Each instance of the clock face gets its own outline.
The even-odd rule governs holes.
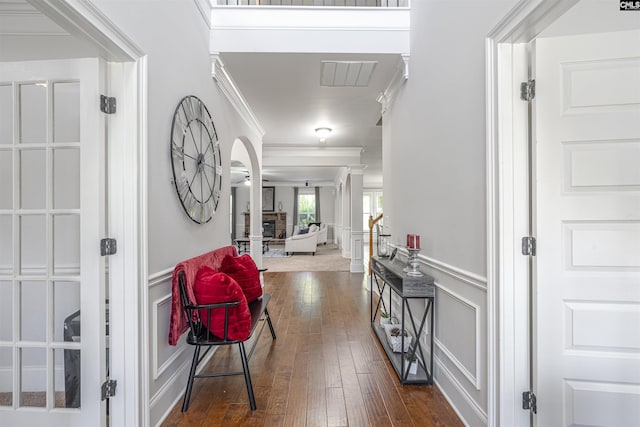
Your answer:
[[[221,159],[217,134],[211,117],[204,103],[198,98],[194,96],[186,96],[181,101],[174,112],[171,135],[171,156],[174,182],[177,193],[183,207],[190,219],[197,223],[203,224],[211,220],[218,205],[221,191]]]

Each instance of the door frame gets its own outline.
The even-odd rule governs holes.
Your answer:
[[[144,343],[148,342],[147,287],[138,285],[148,280],[147,257],[147,92],[147,59],[143,50],[94,5],[90,2],[48,2],[44,0],[29,0],[32,5],[71,34],[98,47],[109,68],[108,95],[117,97],[117,113],[109,117],[108,190],[110,231],[113,237],[117,237],[119,250],[109,261],[110,290],[110,378],[118,381],[117,394],[110,399],[110,425],[149,425],[148,348]]]
[[[531,389],[529,378],[530,354],[536,354],[529,346],[529,299],[527,291],[518,286],[529,275],[527,257],[520,255],[520,239],[528,233],[524,225],[530,214],[528,195],[528,165],[527,143],[528,121],[526,103],[519,101],[519,82],[525,80],[530,66],[526,49],[521,45],[531,43],[539,34],[559,17],[576,4],[580,0],[521,0],[494,28],[485,39],[486,81],[486,160],[487,222],[488,338],[488,421],[489,426],[529,426],[529,416],[521,407],[521,393]]]

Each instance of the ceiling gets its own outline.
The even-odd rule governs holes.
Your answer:
[[[367,165],[364,178],[365,186],[381,186],[382,180],[382,129],[379,124],[381,107],[376,98],[387,87],[398,67],[400,60],[399,55],[275,53],[223,53],[220,57],[229,73],[265,131],[262,148],[267,151],[272,147],[290,147],[293,152],[296,148],[362,147],[360,163]],[[368,86],[362,87],[331,87],[321,86],[321,71],[323,61],[376,61]],[[337,158],[334,165],[319,167],[298,167],[264,164],[263,177],[271,182],[303,183],[307,182],[332,182],[345,164]],[[321,143],[314,130],[319,127],[328,127],[333,130],[326,142]]]
[[[382,187],[380,104],[375,100],[389,83],[400,62],[399,55],[272,53],[222,53],[220,58],[264,130],[263,150],[268,151],[270,147],[290,147],[292,151],[300,147],[358,147],[362,148],[360,163],[366,165],[363,184],[370,187]],[[99,54],[90,44],[71,35],[24,0],[0,0],[0,61],[10,61],[95,56]],[[348,166],[345,159],[336,156],[333,164],[317,167],[309,166],[307,162],[301,162],[299,166],[284,166],[264,163],[263,178],[273,184],[281,183],[291,184],[307,182],[326,185],[334,181],[344,166]],[[369,85],[358,87],[321,87],[322,61],[356,61],[375,62],[370,79],[363,81]],[[326,142],[321,143],[313,130],[323,125],[334,130]],[[233,180],[244,179],[246,173],[234,167],[232,173]]]

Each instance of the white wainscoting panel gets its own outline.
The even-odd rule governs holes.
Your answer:
[[[480,367],[481,351],[480,307],[476,304],[437,283],[436,284],[438,291],[436,295],[437,306],[434,345],[436,345],[478,391],[481,387],[478,372]]]
[[[169,321],[171,306],[171,293],[158,300],[154,301],[152,305],[153,309],[151,312],[153,316],[151,328],[152,346],[152,354],[153,378],[156,381],[166,370],[170,366],[178,359],[185,350],[186,346],[181,341],[180,345],[173,347],[168,344]]]

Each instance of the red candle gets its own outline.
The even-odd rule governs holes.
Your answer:
[[[415,243],[414,248],[416,249],[420,249],[420,237],[419,235],[415,235]]]
[[[411,248],[411,235],[409,234],[407,234],[407,239],[406,246],[409,248]]]

